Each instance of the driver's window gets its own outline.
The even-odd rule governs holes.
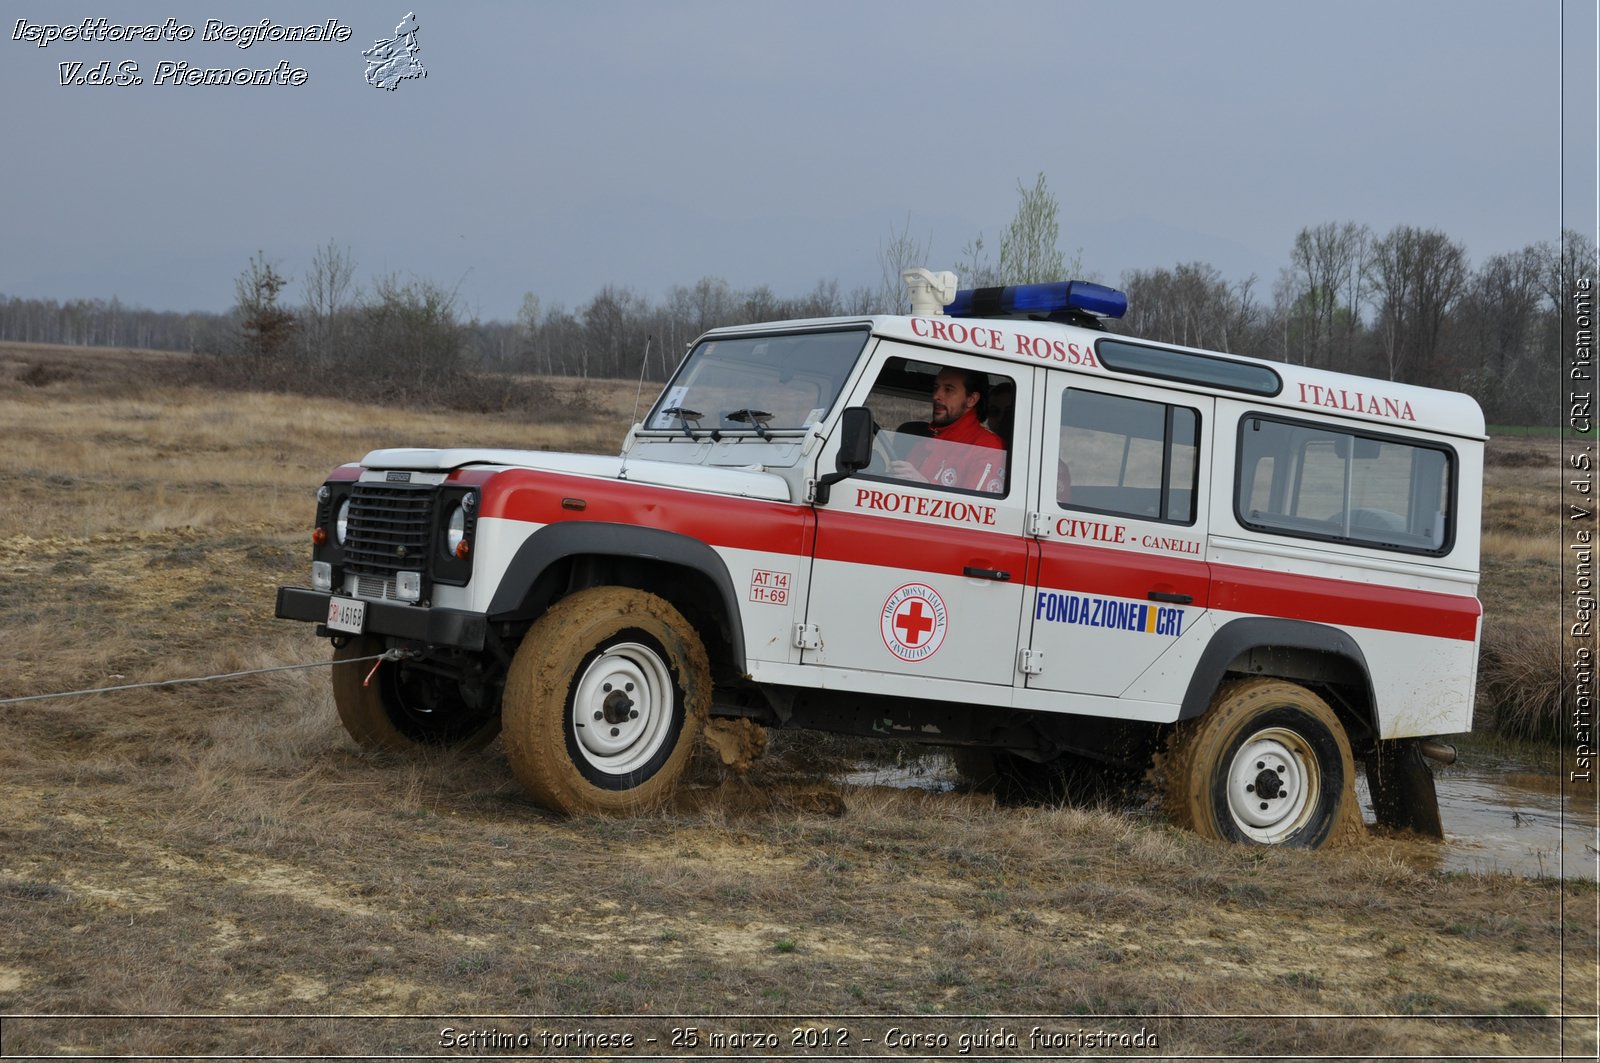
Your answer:
[[[1004,495],[1008,488],[1008,459],[1017,389],[1015,378],[964,367],[897,357],[887,359],[867,398],[877,429],[871,462],[861,477],[974,494]]]

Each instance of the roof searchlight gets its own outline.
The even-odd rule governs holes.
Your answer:
[[[956,274],[948,271],[934,273],[925,268],[904,269],[901,276],[908,290],[912,315],[927,316],[943,315],[945,306],[954,300],[958,289],[958,279]]]

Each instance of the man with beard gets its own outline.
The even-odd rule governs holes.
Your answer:
[[[988,379],[984,373],[945,367],[936,376],[928,438],[920,440],[906,459],[893,462],[890,473],[899,479],[996,494],[1004,493],[1006,477],[1005,444],[999,436],[982,425],[987,412]]]

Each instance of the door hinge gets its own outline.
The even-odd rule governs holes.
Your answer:
[[[1028,514],[1027,521],[1027,535],[1036,538],[1043,538],[1049,536],[1051,526],[1047,515],[1041,511],[1033,511]]]
[[[1025,675],[1040,675],[1043,670],[1044,655],[1042,651],[1030,649],[1021,649],[1018,656],[1018,670]]]
[[[820,631],[817,625],[801,623],[796,623],[794,631],[794,645],[803,650],[812,650],[819,649],[821,645]]]

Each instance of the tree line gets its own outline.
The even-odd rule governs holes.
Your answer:
[[[481,321],[464,316],[455,293],[428,280],[386,276],[361,287],[352,253],[331,243],[317,250],[296,283],[258,253],[236,280],[236,303],[228,314],[156,312],[98,300],[53,301],[0,296],[0,340],[196,351],[217,374],[247,386],[306,388],[401,401],[469,392],[476,374],[489,371],[541,376],[666,379],[693,339],[710,327],[782,319],[906,311],[901,269],[934,263],[931,239],[912,235],[909,220],[879,242],[880,283],[846,292],[827,278],[799,297],[781,297],[764,284],[742,290],[715,276],[671,287],[660,300],[609,284],[582,305],[571,309],[528,292],[515,321]],[[1144,338],[1467,392],[1477,398],[1492,423],[1552,423],[1559,415],[1561,329],[1574,327],[1572,292],[1577,276],[1594,276],[1596,247],[1589,237],[1568,229],[1558,244],[1537,243],[1472,264],[1464,248],[1441,231],[1401,225],[1383,234],[1348,220],[1301,229],[1277,278],[1230,279],[1204,261],[1129,271],[1119,279],[1130,309],[1110,330]],[[955,267],[965,287],[1085,277],[1081,260],[1065,261],[1060,249],[1059,209],[1041,174],[1031,188],[1018,183],[1018,212],[998,239],[998,261],[991,261],[981,234],[965,246]]]
[[[1442,232],[1401,225],[1380,236],[1364,225],[1344,221],[1303,229],[1294,239],[1288,263],[1269,290],[1262,290],[1254,278],[1232,283],[1204,262],[1131,272],[1122,279],[1131,309],[1121,328],[1136,336],[1469,393],[1478,400],[1491,424],[1555,423],[1561,413],[1552,399],[1562,388],[1562,338],[1577,328],[1572,295],[1577,278],[1595,275],[1596,246],[1586,235],[1567,229],[1559,244],[1539,243],[1488,258],[1474,270],[1463,247]]]

